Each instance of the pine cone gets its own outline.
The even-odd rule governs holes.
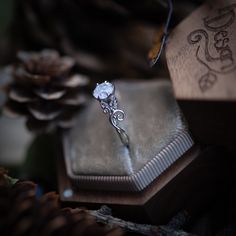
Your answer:
[[[75,115],[78,111],[85,103],[87,99],[86,94],[86,86],[90,83],[87,77],[73,73],[74,61],[71,57],[60,57],[56,51],[52,50],[44,50],[39,53],[29,52],[19,52],[18,55],[19,62],[13,70],[13,82],[9,88],[8,97],[9,98],[4,110],[9,114],[14,115],[23,115],[27,117],[27,125],[30,130],[37,131],[47,131],[58,126],[64,128],[68,128],[73,125]]]
[[[35,183],[28,181],[18,181],[14,186],[3,184],[5,176],[0,174],[0,231],[2,236],[16,236],[20,235],[35,236],[60,235],[77,236],[84,235],[90,236],[97,235],[95,236],[109,235],[120,236],[123,234],[119,227],[108,226],[96,223],[95,218],[87,214],[86,210],[66,208],[61,208],[57,193],[51,192],[39,197],[37,195],[37,186]]]

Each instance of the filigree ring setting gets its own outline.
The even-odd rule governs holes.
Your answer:
[[[97,85],[93,92],[93,96],[99,101],[103,112],[109,114],[109,120],[112,125],[116,130],[120,138],[122,143],[126,146],[129,146],[129,139],[124,129],[123,129],[119,126],[119,122],[124,120],[125,116],[124,110],[118,109],[118,103],[117,99],[115,95],[115,86],[111,83],[106,81],[98,85],[97,83]]]

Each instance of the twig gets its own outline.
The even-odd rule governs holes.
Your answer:
[[[186,223],[189,219],[189,214],[185,211],[181,211],[170,220],[167,225],[169,228],[178,229],[182,228]]]
[[[144,224],[138,224],[131,222],[125,221],[121,219],[111,216],[111,210],[107,206],[103,206],[100,210],[91,210],[87,211],[89,215],[91,215],[95,217],[96,221],[105,224],[118,226],[127,231],[129,231],[141,234],[148,236],[192,236],[194,235],[183,231],[178,229],[186,222],[186,217],[187,217],[186,213],[180,213],[175,216],[166,226],[159,226]]]

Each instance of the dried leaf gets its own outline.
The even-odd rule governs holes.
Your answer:
[[[162,25],[156,32],[154,36],[153,42],[153,46],[148,53],[148,59],[149,63],[151,66],[155,64],[155,63],[159,58],[162,50],[163,44],[164,28]]]

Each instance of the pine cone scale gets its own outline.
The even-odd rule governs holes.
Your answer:
[[[31,74],[26,71],[22,68],[17,68],[15,72],[15,73],[16,82],[18,82],[22,84],[27,83],[31,84],[30,83],[38,85],[43,85],[47,84],[50,80],[50,76],[46,75]]]
[[[63,105],[74,106],[76,107],[77,106],[85,104],[88,99],[88,96],[87,96],[83,94],[75,93],[70,93],[72,94],[65,95],[63,98],[63,99],[58,100],[58,103]]]
[[[33,90],[35,94],[39,96],[41,98],[47,100],[56,100],[62,98],[63,94],[64,96],[66,92],[66,90],[62,89],[47,89],[41,88],[37,88]]]
[[[29,91],[28,90],[22,89],[16,87],[12,87],[10,90],[8,95],[10,99],[16,102],[22,103],[31,102],[35,101],[33,94]]]
[[[55,104],[51,104],[37,103],[29,103],[27,107],[30,112],[32,115],[32,116],[38,120],[43,121],[52,120],[59,116],[63,111],[60,108],[60,106],[56,106]]]
[[[89,80],[87,76],[78,75],[75,75],[71,76],[67,79],[59,81],[56,81],[55,84],[56,85],[65,87],[70,88],[74,88],[82,86],[85,86],[89,84]]]
[[[67,57],[63,57],[61,58],[57,52],[53,50],[44,50],[39,54],[34,52],[30,53],[24,52],[19,52],[18,54],[18,58],[23,64],[26,71],[36,74],[42,75],[57,76],[63,74],[70,70],[74,64],[74,60],[71,58]]]

